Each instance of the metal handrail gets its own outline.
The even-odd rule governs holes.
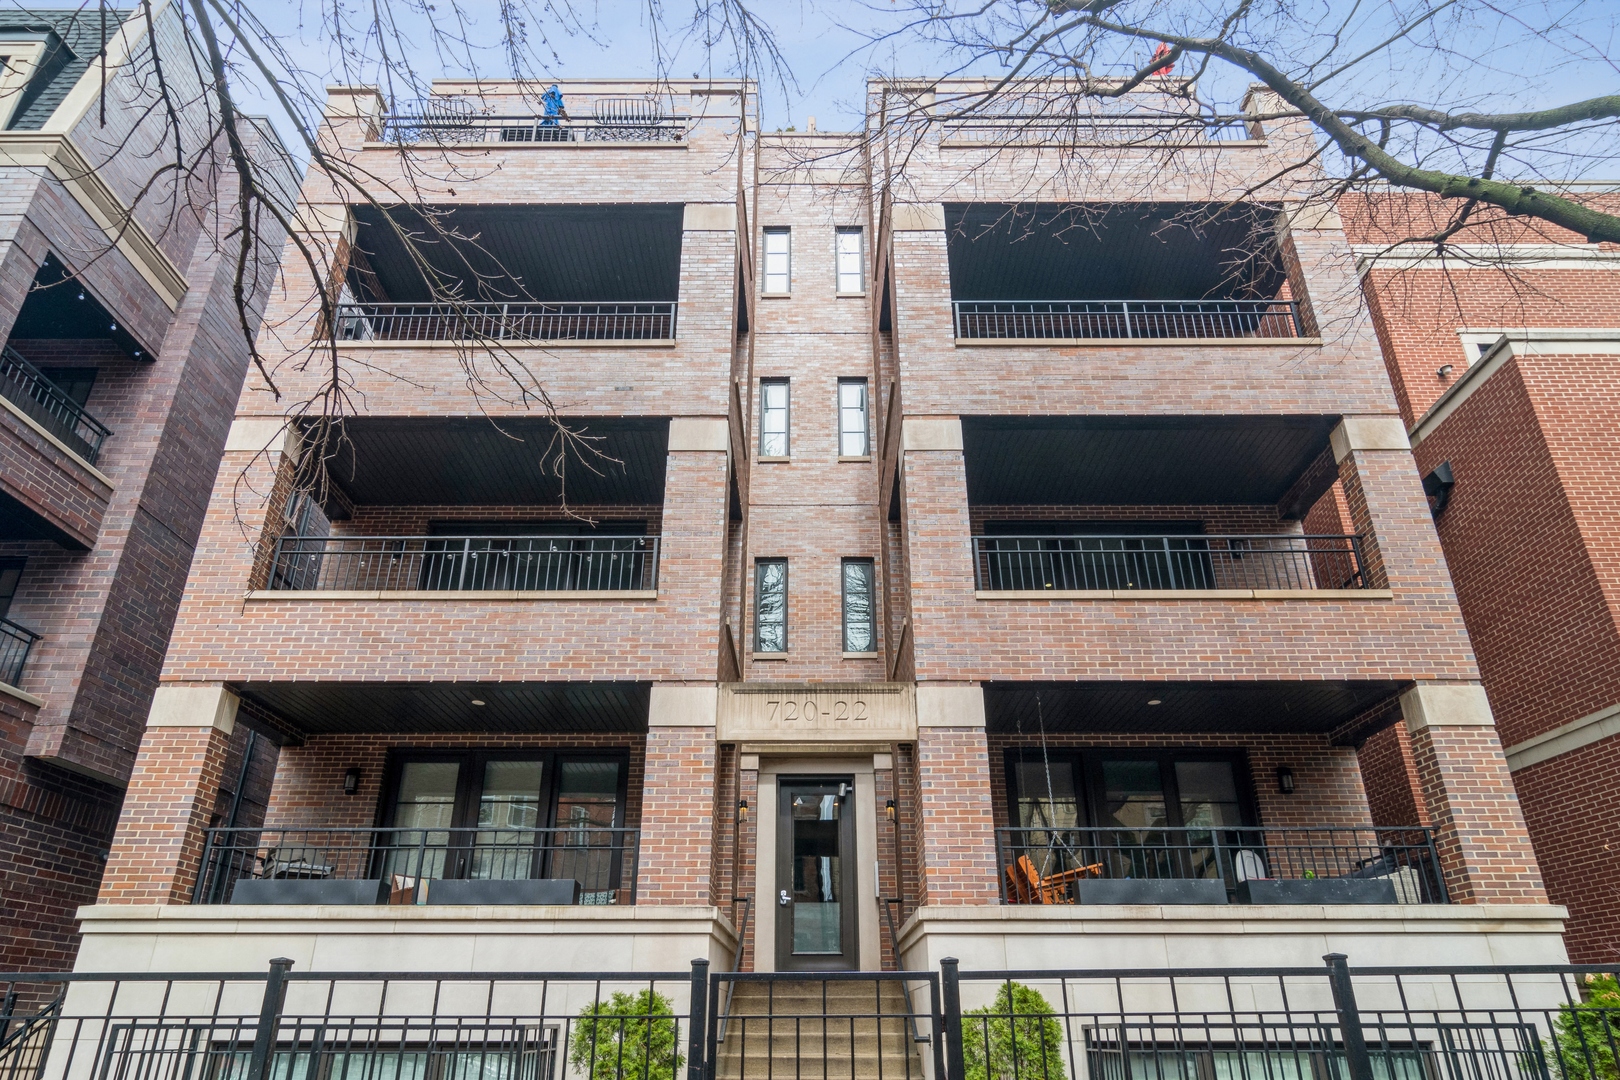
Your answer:
[[[112,431],[75,402],[38,369],[8,344],[0,352],[0,394],[49,431],[89,464],[95,464],[103,443]]]
[[[1297,301],[1276,299],[1100,300],[1058,301],[953,301],[955,337],[962,340],[1295,338],[1305,336]]]
[[[533,113],[479,114],[438,108],[387,114],[382,119],[381,141],[399,143],[554,143],[609,142],[678,142],[684,138],[687,117],[674,115],[606,115],[587,118],[574,116],[546,116]]]
[[[352,303],[337,305],[336,338],[346,341],[449,341],[672,340],[676,337],[677,301],[628,302],[396,303]]]
[[[1077,826],[997,827],[996,834],[1000,887],[1003,903],[1069,903],[1089,879],[1210,880],[1223,881],[1229,894],[1247,880],[1387,879],[1399,903],[1444,904],[1449,901],[1433,829],[1425,827],[1347,826],[1286,827],[1225,825],[1204,827],[1154,827],[1134,828]]]
[[[1235,118],[1214,118],[1192,115],[1144,115],[1139,113],[1111,115],[1042,112],[968,115],[942,121],[942,138],[969,141],[992,142],[1009,135],[1030,134],[1044,144],[1074,143],[1116,145],[1166,141],[1167,136],[1182,135],[1185,142],[1214,142],[1249,141],[1254,138],[1246,121]]]
[[[896,970],[902,972],[906,971],[898,945],[898,934],[893,915],[893,906],[900,906],[903,914],[903,898],[881,898],[883,910]],[[931,1041],[931,1036],[922,1032],[917,1018],[910,983],[902,981],[901,986],[906,999],[912,1030],[914,1042],[925,1043]]]
[[[0,616],[0,682],[15,686],[20,685],[21,674],[32,646],[42,636]]]
[[[1358,589],[1368,587],[1360,535],[1342,534],[1053,534],[972,536],[976,589],[987,591],[1282,590]]]
[[[277,540],[268,588],[272,590],[359,591],[637,591],[657,588],[660,537],[648,536],[415,536],[389,537],[355,536],[285,536]]]
[[[738,903],[743,904],[743,913],[740,921],[737,925],[737,945],[731,967],[731,973],[740,972],[745,947],[746,935],[753,899],[751,895],[746,897],[733,897],[732,902],[733,912]],[[724,1041],[726,1024],[729,1017],[731,997],[735,987],[735,982],[728,985],[720,1014],[718,1018],[718,1028],[717,1041]]]

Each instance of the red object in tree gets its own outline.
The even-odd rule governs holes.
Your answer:
[[[1151,59],[1155,61],[1168,57],[1172,51],[1167,43],[1161,42],[1154,52]],[[1174,68],[1174,63],[1170,62],[1152,71],[1152,76],[1165,76],[1171,74]]]

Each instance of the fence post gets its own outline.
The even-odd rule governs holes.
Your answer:
[[[964,1080],[965,1068],[959,978],[959,961],[951,956],[940,960],[942,981],[943,1017],[946,1074],[947,1080]]]
[[[262,1005],[250,1058],[246,1080],[264,1080],[274,1048],[278,1023],[286,992],[286,976],[295,961],[287,958],[275,958],[270,961]]]
[[[706,959],[693,959],[691,963],[691,973],[687,1075],[688,1080],[705,1080],[707,1069],[706,1055],[708,1044],[707,1008],[709,997],[708,974],[710,961]]]
[[[1373,1080],[1372,1068],[1345,954],[1334,953],[1323,956],[1329,970],[1330,985],[1339,1019],[1350,1080]]]

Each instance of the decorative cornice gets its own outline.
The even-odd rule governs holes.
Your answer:
[[[132,211],[106,183],[68,134],[27,131],[0,131],[0,166],[22,167],[49,171],[152,287],[171,310],[177,309],[190,285],[144,227],[132,217]]]

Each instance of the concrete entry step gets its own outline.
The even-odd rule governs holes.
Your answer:
[[[716,1050],[715,1080],[780,1080],[785,1077],[821,1080],[920,1080],[925,1074],[904,991],[899,981],[855,979],[823,980],[812,978],[775,981],[740,981],[721,988],[721,1039]]]

